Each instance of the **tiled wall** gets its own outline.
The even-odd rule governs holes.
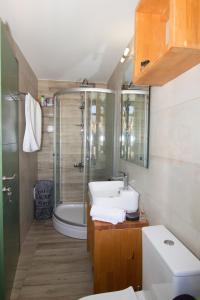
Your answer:
[[[38,153],[38,180],[47,179],[53,180],[53,150],[54,152],[53,145],[53,133],[48,133],[46,129],[48,125],[53,125],[54,121],[53,116],[53,111],[54,113],[53,107],[43,107],[43,128],[42,143],[42,147],[40,151]],[[38,92],[39,98],[42,94],[43,95],[47,97],[52,97],[54,93],[61,89],[68,88],[70,88],[78,86],[78,84],[73,82],[59,81],[39,80],[38,83]]]
[[[51,132],[47,132],[47,126],[53,126],[54,122],[53,113],[53,107],[42,107],[42,117],[43,115],[42,124],[42,142],[41,149],[38,153],[38,167],[37,174],[38,180],[52,180],[53,178],[53,133]]]
[[[116,161],[117,165],[116,170],[123,170],[128,172],[131,184],[140,194],[140,206],[144,208],[150,222],[150,224],[164,224],[180,239],[200,258],[200,219],[199,217],[200,205],[199,197],[200,193],[200,137],[199,133],[200,117],[200,87],[199,83],[200,73],[200,64],[164,86],[159,88],[152,88],[151,101],[150,126],[150,155],[149,168],[146,169],[119,159],[118,143],[116,138]],[[119,89],[123,72],[121,65],[118,65],[109,82],[108,87]]]
[[[22,244],[31,225],[33,220],[33,187],[36,181],[37,177],[37,153],[26,153],[22,151],[22,146],[25,127],[24,101],[19,101],[19,163],[20,189],[19,187],[20,195],[20,239]],[[13,49],[19,64],[19,90],[25,92],[29,92],[35,97],[37,97],[37,92],[38,82],[36,77],[34,73],[25,59],[22,53],[8,32],[8,36]]]
[[[81,162],[81,136],[80,131],[81,127],[77,125],[81,124],[81,115],[80,104],[81,98],[79,93],[77,94],[72,94],[61,96],[61,142],[62,140],[61,147],[61,201],[66,202],[80,202],[83,197],[83,172],[81,173],[78,168],[74,168],[74,164]]]

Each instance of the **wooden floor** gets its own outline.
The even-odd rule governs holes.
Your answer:
[[[51,221],[35,221],[32,226],[24,244],[19,261],[13,291],[10,300],[76,300],[87,295],[92,294],[92,275],[89,255],[86,250],[86,241],[66,237],[56,232],[53,227]]]

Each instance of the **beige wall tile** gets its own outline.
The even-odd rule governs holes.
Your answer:
[[[199,126],[200,104],[200,97],[197,99],[188,101],[156,112],[151,112],[151,123],[150,130],[151,134],[150,149],[151,154],[153,155],[165,157],[187,162],[196,163],[200,163],[200,139],[198,139],[196,133]]]

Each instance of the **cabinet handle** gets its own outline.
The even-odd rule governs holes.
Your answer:
[[[147,59],[143,61],[141,61],[141,70],[142,70],[151,62],[149,61],[151,60]]]
[[[132,260],[136,259],[135,258],[135,254],[133,250],[133,253],[131,257]]]

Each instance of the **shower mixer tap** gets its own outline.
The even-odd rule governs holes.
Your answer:
[[[82,172],[84,168],[84,166],[83,162],[78,162],[80,163],[75,163],[74,166],[75,168],[79,168],[79,171]]]
[[[82,110],[86,109],[85,108],[85,104],[84,101],[82,101],[79,108]]]

